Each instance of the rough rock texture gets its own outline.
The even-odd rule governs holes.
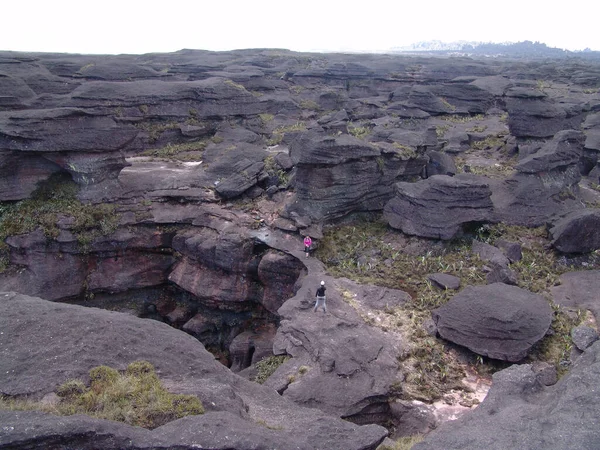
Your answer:
[[[571,335],[573,342],[579,350],[584,351],[596,341],[599,339],[598,332],[592,328],[585,326],[574,327],[571,331]]]
[[[0,202],[28,199],[40,183],[57,174],[73,178],[79,186],[78,198],[87,203],[114,203],[120,226],[99,236],[97,229],[84,249],[68,212],[57,214],[58,238],[47,238],[39,230],[6,239],[7,248],[0,246],[0,259],[11,263],[0,279],[3,288],[53,299],[125,311],[178,326],[216,351],[223,363],[250,373],[257,358],[268,355],[274,339],[277,353],[290,349],[297,357],[285,363],[269,382],[286,396],[358,422],[409,423],[417,408],[404,412],[390,404],[404,375],[393,368],[402,340],[371,328],[367,309],[384,311],[408,301],[408,293],[369,286],[357,286],[327,277],[324,267],[302,254],[298,231],[322,239],[325,222],[363,212],[380,212],[389,201],[397,202],[390,217],[409,233],[448,240],[466,225],[500,222],[533,226],[543,225],[596,201],[586,184],[597,183],[600,95],[594,91],[600,71],[592,59],[541,61],[384,55],[314,54],[265,49],[216,52],[185,50],[170,54],[100,56],[0,52]],[[328,280],[331,317],[309,314],[315,287],[323,276]],[[451,174],[462,169],[487,175],[472,183],[463,174],[446,183],[432,173]],[[594,305],[596,288],[584,294],[587,276],[568,295],[582,294],[575,301]],[[306,433],[306,441],[323,448],[336,447],[313,437],[337,434],[328,428]],[[232,391],[213,396],[230,401],[232,414],[246,414]],[[515,282],[505,268],[491,268],[487,279]],[[264,445],[287,448],[274,429]],[[220,430],[202,445],[219,448]],[[197,426],[213,431],[215,421],[206,416]],[[321,384],[330,388],[321,399],[311,397]],[[262,447],[252,431],[243,445]],[[281,334],[272,334],[282,318]],[[404,200],[395,192],[400,181]],[[253,393],[242,400],[253,405]],[[310,427],[300,419],[298,429]],[[230,349],[233,362],[223,355]],[[350,341],[349,352],[340,351]]]
[[[596,270],[578,271],[565,273],[560,276],[560,285],[551,288],[551,292],[553,297],[554,302],[562,306],[590,309],[594,314],[596,320],[600,320],[600,297],[598,294],[600,291],[600,271]]]
[[[413,446],[413,450],[464,450],[476,448],[484,448],[502,450],[509,448],[542,448],[556,450],[568,449],[585,450],[600,447],[600,431],[596,412],[600,406],[600,394],[596,386],[597,373],[599,369],[600,343],[594,343],[579,359],[568,374],[553,386],[543,387],[530,365],[514,365],[493,375],[493,384],[486,398],[478,408],[455,421],[443,425],[426,437],[424,441]]]
[[[472,222],[494,221],[490,187],[485,178],[467,174],[463,174],[452,177],[442,175],[434,176],[416,183],[396,183],[396,196],[385,205],[384,217],[392,227],[400,230],[407,234],[447,240],[451,239],[461,232],[463,225]]]
[[[166,386],[175,392],[198,395],[207,410],[206,415],[181,419],[151,431],[81,416],[63,418],[32,412],[1,412],[0,444],[5,447],[47,448],[54,445],[75,445],[79,448],[98,448],[99,442],[103,448],[122,448],[131,441],[132,448],[188,448],[195,445],[211,448],[302,448],[374,449],[386,434],[386,430],[375,425],[360,427],[293,404],[273,391],[237,377],[217,362],[194,338],[161,323],[135,318],[124,314],[50,302],[13,293],[1,293],[0,300],[2,337],[0,343],[7,362],[0,375],[0,389],[4,395],[27,395],[39,399],[70,378],[85,378],[90,368],[103,364],[123,370],[132,361],[143,359],[152,363]]]
[[[507,91],[506,106],[509,116],[510,133],[519,138],[545,138],[550,137],[560,130],[578,128],[584,117],[583,111],[584,106],[580,104],[570,104],[566,102],[556,102],[541,91],[532,87],[515,87]]]
[[[460,286],[460,278],[452,275],[441,273],[432,274],[428,275],[428,279],[432,281],[434,284],[442,289],[448,289],[457,290]]]
[[[294,357],[281,366],[266,382],[287,397],[300,404],[316,408],[358,423],[381,423],[390,413],[389,401],[393,395],[392,385],[398,381],[396,357],[400,345],[398,339],[391,339],[378,328],[366,326],[355,310],[343,300],[350,295],[356,303],[373,302],[384,307],[384,303],[391,305],[406,301],[407,294],[400,291],[389,290],[373,299],[375,291],[363,291],[361,286],[347,280],[333,281],[325,276],[328,313],[313,313],[315,291],[321,281],[313,275],[307,275],[299,292],[279,309],[282,320],[275,339],[274,354],[286,353]],[[306,369],[300,370],[303,365]]]
[[[576,211],[569,214],[556,222],[553,227],[549,230],[552,241],[552,245],[561,252],[566,253],[585,253],[600,249],[600,209],[586,209],[584,210]]]
[[[308,132],[295,139],[290,148],[290,155],[297,167],[295,180],[297,194],[296,203],[290,206],[289,213],[294,212],[320,220],[343,216],[352,211],[365,211],[380,210],[392,195],[393,185],[396,181],[420,174],[425,163],[426,158],[403,159],[397,156],[400,150],[392,147],[383,151],[374,145],[348,135],[338,137]]]
[[[469,286],[453,297],[449,302],[432,312],[440,337],[466,347],[479,354],[492,358],[514,362],[519,361],[525,357],[533,345],[543,337],[549,329],[552,319],[552,310],[546,300],[542,297],[519,288],[501,283],[496,283],[486,286]]]

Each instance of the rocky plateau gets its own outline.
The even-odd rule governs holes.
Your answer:
[[[394,439],[423,434],[415,449],[528,448],[581,449],[600,448],[597,322],[600,307],[600,64],[594,60],[479,58],[437,56],[297,53],[284,50],[260,49],[223,52],[192,50],[141,55],[89,55],[0,52],[0,384],[0,397],[46,401],[67,379],[86,378],[90,369],[103,364],[122,370],[135,360],[150,361],[171,392],[198,396],[206,413],[185,417],[151,430],[81,415],[60,417],[38,411],[0,410],[0,447],[10,449],[358,449],[394,448]],[[422,306],[422,296],[402,280],[386,275],[400,253],[424,260],[439,256],[457,242],[468,242],[468,278],[442,265],[415,284],[445,297],[443,304]],[[333,230],[368,220],[383,223],[390,257],[366,249],[350,263],[326,257]],[[464,368],[463,380],[444,375],[443,406],[414,392],[418,374],[404,363],[416,354],[431,361],[439,345]],[[497,226],[544,231],[535,238],[563,269],[547,288],[531,289],[537,280],[550,280],[539,260],[521,262],[530,239],[483,239]],[[564,355],[556,365],[531,357],[560,331],[559,318],[569,317],[575,325],[566,331]],[[262,361],[279,356],[281,363],[262,385],[255,381]],[[315,291],[325,281],[328,313],[313,313]],[[303,252],[302,237],[310,234],[315,244],[309,258]],[[345,240],[358,248],[371,237],[348,234]],[[490,362],[494,374],[477,372],[478,363]],[[441,373],[446,368],[429,364],[423,371]],[[368,283],[351,275],[358,272],[371,276]],[[482,403],[474,399],[483,386]],[[406,330],[411,320],[419,331]]]

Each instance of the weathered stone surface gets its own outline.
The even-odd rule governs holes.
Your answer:
[[[438,273],[428,275],[428,279],[432,281],[434,284],[442,289],[446,289],[457,290],[460,286],[460,278],[449,274]]]
[[[26,199],[30,197],[37,187],[39,183],[46,180],[52,175],[59,172],[62,168],[40,155],[34,154],[29,154],[25,156],[16,151],[0,151],[0,201],[9,201]]]
[[[582,206],[579,200],[569,192],[577,191],[577,185],[581,178],[581,174],[577,165],[571,165],[553,170],[539,172],[534,174],[518,173],[494,185],[492,198],[494,203],[494,208],[498,219],[512,225],[521,225],[531,227],[536,227],[546,224],[551,218],[566,214],[572,211],[580,210]]]
[[[77,378],[84,379],[91,368],[102,365],[123,369],[134,360],[147,360],[155,366],[165,386],[174,392],[195,395],[201,399],[207,411],[204,415],[187,417],[150,431],[137,427],[80,416],[59,417],[36,412],[0,411],[0,446],[10,448],[46,448],[63,445],[86,449],[101,448],[189,448],[196,446],[219,449],[243,448],[270,449],[296,447],[302,449],[333,448],[340,449],[374,449],[387,434],[386,430],[376,425],[361,427],[291,403],[271,390],[236,376],[214,359],[196,339],[157,321],[139,319],[129,315],[72,305],[59,304],[17,294],[0,293],[0,323],[3,333],[0,342],[7,361],[0,374],[0,388],[4,395],[20,395],[40,398],[68,379]],[[257,425],[257,421],[269,426]]]
[[[426,168],[426,178],[435,175],[448,175],[452,176],[456,174],[457,170],[455,165],[454,160],[450,154],[434,151],[430,151],[426,154],[429,158]]]
[[[286,353],[294,357],[280,367],[265,383],[281,392],[283,396],[301,404],[314,407],[337,416],[346,417],[358,423],[379,423],[389,416],[389,401],[393,385],[398,379],[396,356],[398,341],[392,340],[378,328],[367,326],[352,307],[342,299],[350,297],[358,304],[378,299],[378,303],[400,304],[405,300],[399,292],[390,290],[382,295],[376,295],[375,287],[363,293],[361,286],[346,279],[330,283],[330,278],[325,276],[328,313],[313,313],[315,290],[321,280],[310,274],[304,280],[299,291],[279,309],[279,313],[283,319],[277,332],[273,349],[275,354]],[[311,265],[317,263],[310,258]],[[307,366],[301,371],[300,366]]]
[[[392,227],[399,229],[408,234],[439,239],[451,239],[461,232],[463,225],[472,222],[494,221],[493,207],[489,183],[485,178],[467,174],[463,174],[453,177],[438,175],[416,183],[396,183],[396,196],[385,205],[384,217]]]
[[[558,376],[556,368],[554,365],[546,362],[538,362],[540,361],[532,363],[532,369],[536,376],[536,378],[542,385],[547,386],[551,386],[555,384],[558,380]]]
[[[251,303],[258,302],[261,298],[261,289],[258,283],[254,282],[248,277],[236,272],[226,272],[222,270],[208,268],[188,258],[185,257],[175,265],[168,278],[172,282],[194,295],[205,304],[212,307],[237,310],[251,308]]]
[[[511,268],[494,265],[493,266],[492,270],[486,274],[486,280],[487,284],[500,283],[504,283],[510,285],[518,285],[518,278],[516,273]]]
[[[118,124],[112,117],[93,114],[83,109],[75,108],[57,108],[38,110],[10,111],[0,112],[0,150],[15,150],[29,152],[95,152],[116,151],[123,148],[134,139],[139,132],[134,126],[124,127]]]
[[[301,262],[289,255],[272,250],[268,250],[262,257],[258,266],[258,277],[264,286],[264,291],[261,303],[268,311],[275,313],[282,305],[286,301],[293,296],[293,291],[294,285],[300,276],[304,268]]]
[[[585,253],[593,251],[600,248],[600,209],[583,209],[569,214],[555,223],[553,227],[549,230],[551,237],[553,246],[558,250],[564,253]]]
[[[498,247],[504,253],[511,263],[517,262],[522,259],[522,249],[520,243],[510,242],[503,239],[497,239],[495,242],[496,247]]]
[[[585,450],[600,446],[600,432],[596,426],[596,412],[600,406],[600,394],[595,383],[599,364],[600,344],[596,343],[585,352],[568,374],[553,386],[543,387],[530,365],[514,365],[493,375],[493,384],[486,398],[478,408],[455,421],[442,425],[426,437],[424,441],[413,446],[413,450],[429,450],[448,449],[465,450],[475,448],[486,448],[496,450],[503,450],[507,448],[544,448],[554,450],[570,449]]]
[[[564,130],[559,132],[537,152],[519,161],[516,167],[519,172],[526,173],[537,173],[545,171],[550,171],[558,168],[575,165],[578,163],[582,155],[583,147],[584,135],[581,131],[569,130]]]
[[[368,211],[381,209],[392,195],[394,182],[421,173],[425,161],[419,158],[407,159],[396,157],[400,151],[392,148],[382,156],[380,149],[356,138],[346,135],[335,137],[307,132],[303,134],[291,144],[290,155],[296,166],[297,171],[295,176],[297,202],[290,206],[288,214],[294,212],[320,220],[341,217],[353,211]]]
[[[584,270],[582,271],[568,272],[560,275],[560,285],[552,287],[551,290],[554,302],[562,306],[590,309],[594,313],[596,320],[600,320],[600,297],[597,295],[600,290],[600,270]]]
[[[504,255],[500,249],[489,244],[477,240],[473,240],[472,245],[472,251],[479,256],[482,261],[485,261],[497,266],[502,267],[507,267],[510,262],[508,258]]]
[[[538,95],[534,90],[530,90],[529,93],[535,95],[526,97],[522,96],[520,90],[518,96],[511,96],[506,99],[506,105],[509,115],[508,123],[511,134],[519,138],[547,138],[554,135],[561,130],[570,129],[577,129],[583,120],[582,107],[574,110],[554,102],[543,95]]]
[[[552,311],[547,301],[542,297],[519,288],[500,283],[483,286],[467,287],[444,305],[431,312],[441,337],[468,348],[477,353],[492,358],[515,362],[524,358],[534,344],[545,335],[552,321]]]
[[[571,337],[574,343],[579,350],[584,351],[600,338],[597,331],[590,327],[586,326],[576,326],[571,331]]]

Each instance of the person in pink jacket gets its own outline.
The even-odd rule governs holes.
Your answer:
[[[309,235],[305,236],[303,243],[304,243],[304,250],[307,258],[309,255],[310,248],[312,244],[312,240]]]

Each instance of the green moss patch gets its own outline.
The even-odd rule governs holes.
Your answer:
[[[41,184],[39,188],[33,193],[31,198],[14,203],[6,203],[0,204],[0,241],[5,258],[7,249],[4,242],[7,237],[31,232],[40,227],[48,238],[57,238],[61,230],[57,226],[58,217],[70,218],[69,230],[76,236],[80,244],[84,247],[98,236],[110,234],[116,230],[119,220],[115,205],[105,204],[83,204],[76,198],[79,188],[67,174],[58,174]]]
[[[288,360],[289,360],[289,356],[282,355],[278,356],[273,356],[265,358],[255,364],[255,366],[258,372],[254,379],[254,381],[260,384],[264,384],[266,381],[277,369],[280,366]]]
[[[70,380],[58,387],[56,392],[60,399],[55,405],[5,398],[0,399],[0,409],[23,410],[39,410],[58,415],[84,414],[92,417],[123,422],[131,425],[152,429],[185,416],[203,414],[204,409],[199,399],[195,396],[169,393],[162,385],[152,365],[145,361],[136,361],[128,366],[124,374],[108,366],[99,366],[89,371],[90,385],[86,386],[81,380]]]

